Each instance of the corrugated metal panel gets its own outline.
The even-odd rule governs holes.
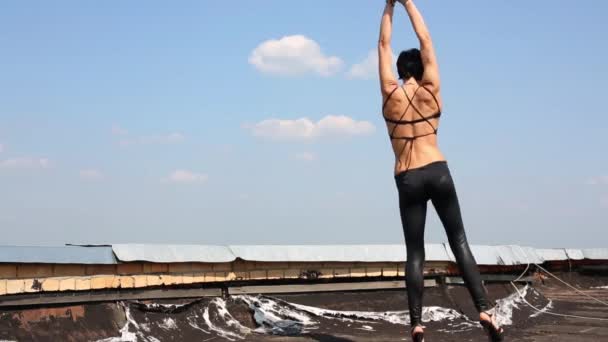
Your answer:
[[[536,253],[544,260],[547,261],[563,261],[568,260],[568,256],[565,249],[536,249]]]
[[[526,255],[519,248],[519,246],[494,246],[494,249],[498,255],[500,264],[503,265],[518,265],[526,262],[525,261]]]
[[[406,260],[406,251],[403,245],[354,245],[342,246],[338,245],[332,246],[280,246],[268,245],[266,246],[230,246],[235,256],[251,261],[324,261],[349,262],[353,261],[372,262],[400,262]],[[531,247],[509,246],[493,246],[473,245],[471,248],[478,263],[485,265],[516,265],[530,263],[542,263],[543,259]],[[425,244],[426,261],[456,261],[448,244]]]
[[[540,264],[544,262],[542,257],[537,254],[535,249],[530,247],[524,247],[516,245],[502,245],[498,246],[480,245],[471,245],[470,248],[478,264],[483,265],[526,265],[528,262]],[[449,257],[450,261],[456,262],[455,258],[448,244],[445,244]]]
[[[123,262],[138,261],[161,263],[196,262],[216,263],[231,262],[236,259],[228,247],[224,246],[196,245],[165,245],[143,244],[116,244],[111,246],[118,260]]]
[[[446,244],[425,244],[425,256],[427,261],[451,261],[449,252],[448,254],[449,244],[446,249]]]
[[[448,243],[444,243],[443,245],[445,250],[448,257],[447,260],[452,262],[456,262],[455,257],[452,252],[451,249],[450,245]]]
[[[230,247],[235,256],[247,261],[280,262],[359,262],[402,262],[406,260],[406,250],[404,245],[321,245],[317,246],[297,245],[286,246],[270,245],[250,246],[236,245]]]
[[[495,246],[478,245],[472,245],[471,249],[478,264],[485,265],[503,265],[502,260],[501,260],[497,250],[496,250]]]
[[[565,249],[567,255],[570,260],[582,260],[584,259],[584,255],[581,249]]]
[[[129,244],[117,244],[111,246],[87,247],[79,246],[41,247],[0,246],[0,263],[50,263],[111,264],[116,263],[116,258],[121,261],[176,262],[204,262],[213,263],[234,261],[237,257],[251,261],[285,262],[290,261],[313,262],[317,261],[338,262],[402,262],[406,260],[406,250],[404,245],[293,245],[228,246]],[[608,249],[537,249],[515,245],[497,246],[472,245],[471,249],[479,265],[511,265],[526,264],[527,262],[540,264],[545,261],[594,259],[601,260],[608,260]],[[448,244],[425,244],[426,261],[456,261]]]
[[[502,261],[495,246],[477,245],[470,245],[471,250],[474,256],[477,263],[481,265],[502,265]],[[453,254],[450,248],[449,244],[445,243],[445,247],[448,255],[449,261],[456,262],[455,256]]]
[[[608,260],[608,249],[602,248],[596,248],[592,249],[583,249],[583,254],[585,259],[598,260]]]
[[[116,262],[111,247],[93,247],[89,248],[85,247],[65,246],[52,247],[34,246],[0,246],[0,262],[5,263],[35,263],[58,264],[115,264]]]
[[[518,264],[529,264],[527,263],[536,264],[541,264],[545,262],[544,258],[539,254],[538,254],[536,249],[531,247],[521,246],[516,245],[512,245],[508,247],[510,247],[512,251],[516,258]]]

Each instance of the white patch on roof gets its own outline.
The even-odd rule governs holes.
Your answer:
[[[553,307],[553,302],[554,301],[550,300],[549,301],[543,308],[536,312],[530,315],[531,318],[537,317],[544,313],[549,312]]]
[[[137,333],[129,332],[129,328],[132,324],[135,330],[139,330],[139,326],[131,314],[129,306],[122,304],[125,310],[126,322],[124,326],[119,331],[121,335],[118,337],[113,337],[105,339],[98,340],[97,342],[138,342]]]
[[[168,330],[177,329],[178,327],[174,319],[170,318],[171,317],[166,317],[160,325],[159,323],[159,327],[163,329]]]
[[[209,329],[217,334],[221,337],[228,340],[233,341],[240,339],[244,339],[246,334],[250,334],[251,330],[243,325],[230,314],[226,306],[226,301],[221,298],[214,298],[205,309],[202,315],[205,323]],[[226,327],[213,323],[210,314],[210,308],[212,305],[216,307],[219,319],[221,319],[221,323]],[[231,331],[236,330],[237,332]]]
[[[520,304],[524,303],[524,299],[527,294],[529,288],[527,284],[520,292],[521,293],[515,292],[507,297],[496,301],[496,321],[499,326],[510,325],[512,324],[513,310],[518,309]]]

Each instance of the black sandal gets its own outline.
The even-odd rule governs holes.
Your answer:
[[[483,311],[490,319],[489,321],[480,319],[480,323],[488,335],[490,342],[498,342],[503,341],[504,337],[504,329],[494,324],[493,320],[494,316],[494,312],[487,311]]]
[[[420,325],[417,325],[412,327],[410,332],[412,337],[412,341],[415,342],[424,342],[424,331],[422,332],[414,332],[414,329],[417,327],[422,327],[420,328],[424,329],[424,327]]]

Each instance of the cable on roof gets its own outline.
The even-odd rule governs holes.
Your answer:
[[[587,319],[591,320],[608,321],[608,318],[589,317],[583,316],[573,315],[567,314],[563,314],[552,312],[547,310],[539,309],[528,302],[525,298],[520,292],[516,285],[512,282],[511,283],[511,284],[517,292],[524,303],[526,304],[534,310],[538,312],[543,314],[547,314],[555,316],[574,318]]]
[[[520,276],[515,280],[510,282],[522,300],[526,304],[534,310],[540,313],[547,314],[555,316],[575,318],[594,320],[604,321],[608,321],[608,318],[591,317],[575,315],[566,314],[562,314],[546,310],[540,309],[529,303],[521,293],[517,287],[514,282],[520,280],[527,272],[531,265],[535,265],[537,267],[542,271],[548,274],[562,283],[573,289],[577,292],[604,305],[608,306],[608,303],[604,301],[594,297],[578,289],[577,288],[561,279],[536,263],[530,263],[527,253],[518,245],[519,248],[522,252],[526,258],[527,266]]]

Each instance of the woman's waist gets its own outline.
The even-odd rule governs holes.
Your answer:
[[[400,155],[398,150],[396,153],[395,166],[395,175],[410,170],[420,168],[432,163],[446,161],[446,159],[438,147],[435,145],[433,146],[428,146],[425,148],[418,148],[414,147],[411,151],[406,148]]]
[[[441,153],[436,137],[432,136],[433,137],[426,137],[413,140],[392,141],[392,148],[396,158],[399,159],[407,159],[412,158],[423,159],[426,157],[432,157]]]

